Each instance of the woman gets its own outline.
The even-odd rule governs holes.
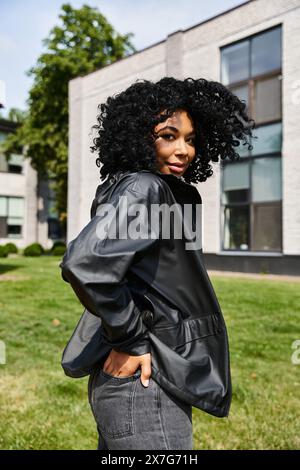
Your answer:
[[[250,145],[248,140],[254,123],[249,119],[243,102],[218,82],[190,78],[183,80],[166,77],[155,83],[146,80],[138,81],[100,106],[97,126],[98,134],[91,149],[99,153],[96,162],[105,181],[98,186],[91,210],[91,221],[68,246],[61,265],[63,278],[69,282],[85,308],[101,320],[101,339],[98,362],[91,373],[89,383],[89,399],[99,434],[98,449],[192,449],[192,405],[217,417],[228,417],[231,400],[231,381],[227,332],[220,306],[202,260],[201,231],[201,196],[193,183],[203,182],[214,173],[209,162],[225,158],[238,159],[235,147],[241,143]],[[182,229],[179,237],[173,232]],[[173,210],[173,218],[166,208]]]

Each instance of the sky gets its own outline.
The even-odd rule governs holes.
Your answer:
[[[35,65],[40,54],[45,51],[41,40],[48,37],[50,30],[56,25],[60,25],[59,14],[64,3],[69,3],[75,8],[80,8],[83,4],[98,8],[119,34],[133,33],[131,40],[137,50],[142,49],[165,39],[167,35],[180,29],[184,30],[235,6],[245,3],[245,0],[212,0],[208,1],[198,0],[91,0],[0,0],[0,81],[5,81],[5,108],[0,111],[5,118],[10,108],[14,107],[25,110],[27,106],[26,101],[33,78],[26,75],[26,71]]]

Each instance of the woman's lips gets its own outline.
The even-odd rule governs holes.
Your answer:
[[[177,173],[180,173],[185,169],[186,165],[181,165],[171,164],[167,163],[167,164],[170,169],[171,170]]]

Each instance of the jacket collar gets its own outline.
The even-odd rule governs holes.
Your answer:
[[[176,201],[181,204],[202,204],[202,200],[200,194],[195,186],[184,181],[183,178],[180,178],[172,174],[167,174],[157,171],[158,176],[166,182],[171,190]]]
[[[194,203],[196,202],[200,204],[202,203],[201,197],[196,187],[184,181],[182,177],[175,176],[174,174],[169,174],[163,173],[158,170],[154,173],[167,183],[173,193],[174,197],[178,202],[187,203]],[[131,173],[130,169],[126,171],[122,170],[118,170],[115,174],[111,175],[107,181],[111,183],[117,182],[120,178],[127,174]],[[139,170],[142,172],[150,172],[150,170]]]

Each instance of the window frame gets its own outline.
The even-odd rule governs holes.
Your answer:
[[[283,232],[282,209],[282,198],[279,200],[255,202],[252,201],[252,167],[254,160],[261,158],[278,158],[282,159],[282,144],[280,151],[265,153],[254,155],[250,154],[246,156],[241,156],[238,162],[234,162],[222,160],[220,163],[220,211],[221,215],[220,232],[220,248],[221,252],[258,253],[282,253],[283,249]],[[222,51],[225,49],[245,40],[249,40],[249,78],[229,83],[228,85],[224,85],[227,89],[232,90],[237,87],[243,86],[247,86],[248,91],[247,108],[249,116],[254,118],[255,94],[255,86],[257,82],[273,77],[277,77],[281,82],[280,105],[280,119],[276,118],[263,121],[258,121],[253,133],[255,134],[255,129],[266,126],[271,124],[282,123],[282,114],[283,110],[282,97],[282,46],[281,49],[281,67],[252,77],[251,63],[252,47],[252,39],[257,36],[277,28],[281,28],[281,45],[282,43],[282,34],[283,30],[282,23],[278,24],[259,32],[220,47],[220,81],[223,82],[222,71]],[[279,250],[253,250],[254,230],[255,232],[254,221],[254,213],[255,205],[281,205],[281,245]],[[224,165],[240,164],[239,162],[249,162],[249,173],[250,183],[248,197],[248,203],[243,202],[228,203],[223,204],[222,200],[223,192]],[[225,217],[226,208],[240,207],[243,206],[249,206],[249,225],[248,230],[249,246],[247,250],[236,248],[225,248],[224,243]]]

